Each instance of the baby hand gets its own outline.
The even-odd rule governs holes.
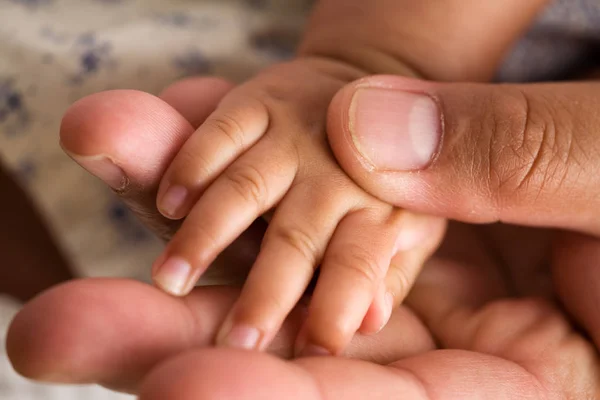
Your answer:
[[[158,194],[158,208],[166,216],[175,220],[187,217],[153,268],[153,278],[160,288],[175,295],[186,295],[218,254],[224,249],[258,217],[275,208],[259,254],[239,298],[223,324],[217,343],[237,347],[262,350],[271,342],[287,315],[299,301],[320,265],[320,275],[309,306],[307,319],[298,336],[297,352],[301,354],[339,354],[358,330],[365,332],[377,331],[389,318],[394,302],[400,301],[416,277],[423,259],[406,262],[399,255],[416,241],[432,241],[431,249],[437,245],[430,238],[409,236],[402,227],[414,227],[416,218],[369,195],[356,185],[338,166],[329,148],[325,132],[328,106],[336,92],[345,84],[359,77],[359,72],[345,65],[319,59],[306,58],[272,67],[229,93],[218,108],[184,145],[164,175]]]

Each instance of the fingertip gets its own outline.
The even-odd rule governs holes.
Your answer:
[[[73,283],[69,282],[55,287],[43,293],[28,303],[15,317],[11,323],[7,333],[6,344],[7,355],[14,369],[21,375],[30,379],[49,382],[59,382],[66,383],[72,381],[64,370],[65,359],[70,361],[73,357],[67,344],[72,338],[71,332],[62,329],[58,335],[54,326],[62,323],[66,320],[75,320],[79,323],[88,324],[82,320],[85,316],[74,313],[64,307],[58,307],[53,311],[54,306],[73,298],[62,295],[73,287]],[[79,300],[85,302],[85,297]]]
[[[325,348],[311,343],[308,343],[301,348],[299,356],[303,358],[310,357],[323,357],[332,356],[331,352]]]
[[[122,190],[131,184],[138,188],[150,188],[154,186],[177,150],[192,131],[192,127],[180,114],[159,98],[143,92],[131,90],[117,90],[98,93],[84,98],[71,106],[63,118],[60,131],[60,143],[65,152],[87,171],[101,179],[115,190]]]
[[[382,287],[378,292],[366,313],[358,332],[364,335],[371,335],[379,333],[387,324],[392,314],[394,302],[394,297],[392,293],[387,291],[385,287]]]
[[[70,153],[82,156],[111,155],[115,157],[122,155],[129,156],[139,154],[139,141],[134,139],[131,144],[133,135],[147,139],[149,134],[156,137],[162,127],[165,131],[164,135],[170,135],[169,131],[192,130],[188,122],[164,101],[150,94],[134,90],[113,90],[98,93],[82,98],[69,107],[62,119],[60,130],[60,140],[63,147]]]
[[[157,259],[152,268],[152,278],[157,287],[163,291],[173,296],[180,297],[184,296],[190,293],[196,283],[194,277],[195,273],[193,267],[185,258],[178,256],[168,256],[164,254]]]
[[[311,327],[309,321],[305,320],[297,334],[294,344],[293,354],[295,358],[320,357],[335,355],[331,350],[320,345],[314,343],[309,334]]]
[[[403,212],[400,222],[399,232],[396,240],[392,259],[383,284],[378,289],[377,293],[362,322],[359,332],[366,335],[378,333],[386,326],[394,309],[403,301],[413,287],[414,283],[427,260],[437,248],[443,239],[446,228],[446,221],[441,218],[406,212]]]
[[[327,120],[327,132],[328,140],[337,160],[343,168],[345,172],[364,188],[373,188],[372,177],[377,177],[372,161],[368,159],[360,152],[360,148],[357,148],[355,134],[357,109],[356,104],[357,93],[366,88],[384,88],[396,90],[406,90],[411,91],[424,90],[431,87],[431,83],[404,77],[380,75],[371,76],[349,83],[336,93],[329,106]],[[382,111],[381,116],[385,116]],[[390,126],[388,130],[394,127]]]
[[[330,353],[336,355],[342,353],[362,324],[365,331],[378,332],[388,317],[382,314],[390,314],[385,306],[385,290],[383,286],[385,275],[388,270],[400,219],[398,211],[384,207],[384,212],[363,209],[350,213],[341,220],[323,258],[320,276],[310,305],[307,323],[307,345],[319,346],[328,349]],[[372,304],[378,295],[379,301]],[[369,316],[369,308],[374,309]]]
[[[44,293],[29,303],[17,314],[8,331],[6,346],[8,356],[15,370],[23,376],[39,381],[66,384],[101,383],[131,388],[154,363],[169,354],[189,345],[189,315],[179,302],[171,299],[148,285],[136,281],[105,279],[87,279],[74,281],[58,286]],[[142,305],[154,311],[150,313],[139,312]]]
[[[173,220],[178,220],[183,218],[190,212],[190,207],[188,203],[190,191],[185,186],[179,185],[172,185],[167,182],[161,182],[157,196],[157,207],[160,213],[166,218]]]
[[[156,204],[161,214],[167,218],[177,220],[188,215],[205,193],[225,182],[232,183],[235,189],[241,189],[244,195],[250,190],[249,196],[258,196],[259,203],[267,188],[263,188],[261,178],[265,176],[272,176],[276,174],[266,172],[262,175],[264,168],[256,168],[253,164],[268,164],[263,156],[257,161],[257,151],[252,149],[265,133],[269,125],[269,114],[264,104],[233,95],[226,98],[239,103],[227,108],[222,108],[207,119],[199,127],[179,149],[162,176],[158,190]],[[270,147],[266,153],[275,160],[280,160],[278,154]],[[244,164],[239,159],[253,159],[252,163]]]
[[[87,337],[81,335],[83,331],[93,330],[104,311],[98,308],[93,295],[95,291],[93,281],[90,286],[86,281],[72,281],[52,288],[30,302],[16,315],[9,328],[6,341],[7,355],[15,370],[23,376],[34,380],[53,383],[92,383],[89,374],[90,361],[98,355],[93,348],[83,351]]]
[[[235,304],[229,311],[220,328],[215,340],[216,346],[238,349],[264,351],[269,347],[282,327],[286,318],[292,310],[294,304],[290,302],[290,310],[285,307],[281,308],[283,302],[278,298],[279,294],[269,293],[273,290],[269,282],[260,287],[252,283],[257,277],[252,270]],[[273,304],[278,304],[274,309]]]
[[[216,341],[217,346],[243,350],[256,350],[263,351],[268,345],[265,340],[265,335],[257,328],[251,325],[245,324],[234,324],[230,316],[221,328]]]
[[[346,347],[350,342],[352,337],[356,331],[355,329],[348,332],[342,331],[331,326],[333,324],[320,324],[316,327],[309,313],[309,316],[302,327],[297,337],[294,347],[294,355],[298,358],[324,356],[338,356],[342,354]]]

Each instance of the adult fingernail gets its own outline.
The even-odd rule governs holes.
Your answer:
[[[424,94],[377,88],[361,88],[356,91],[352,100],[350,114],[351,119],[349,126],[353,141],[357,149],[377,170],[400,171],[407,171],[423,169],[431,162],[439,146],[442,134],[442,127],[441,116],[437,103],[430,97]]]
[[[185,201],[188,194],[188,191],[184,186],[174,185],[168,188],[165,193],[162,197],[159,208],[164,215],[170,217],[174,217],[179,209],[181,208]]]
[[[124,172],[123,169],[118,166],[108,157],[103,155],[93,156],[81,156],[68,153],[71,158],[90,173],[103,181],[113,189],[117,190],[121,190],[125,188],[129,181]]]
[[[163,257],[158,259],[157,264],[153,270],[155,271],[153,279],[157,286],[168,293],[177,296],[182,296],[187,294],[192,270],[191,265],[185,260],[179,257],[170,257],[165,260],[167,261],[162,262]]]
[[[241,349],[252,350],[257,349],[260,340],[262,335],[259,330],[249,325],[239,324],[240,325],[235,325],[226,333],[222,339],[220,339],[218,344],[223,346]]]

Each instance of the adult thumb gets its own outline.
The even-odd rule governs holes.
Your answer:
[[[328,124],[329,141],[338,161],[347,173],[367,191],[387,202],[413,210],[468,222],[483,223],[500,221],[533,226],[558,227],[600,235],[600,84],[593,82],[515,85],[453,84],[428,82],[388,76],[374,76],[352,83],[340,91],[331,103]]]

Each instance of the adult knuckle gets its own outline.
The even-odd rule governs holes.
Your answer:
[[[534,97],[518,89],[513,89],[491,99],[490,110],[485,128],[490,132],[488,143],[486,177],[489,192],[497,195],[497,206],[502,208],[502,199],[519,195],[536,195],[549,188],[555,188],[560,185],[567,175],[570,155],[573,151],[574,143],[569,118],[557,118],[556,105],[552,105],[541,97]]]
[[[247,202],[256,204],[257,208],[261,210],[264,208],[266,200],[268,197],[268,190],[266,180],[262,172],[256,167],[249,164],[245,164],[234,167],[230,167],[227,171],[225,175],[233,189]]]

